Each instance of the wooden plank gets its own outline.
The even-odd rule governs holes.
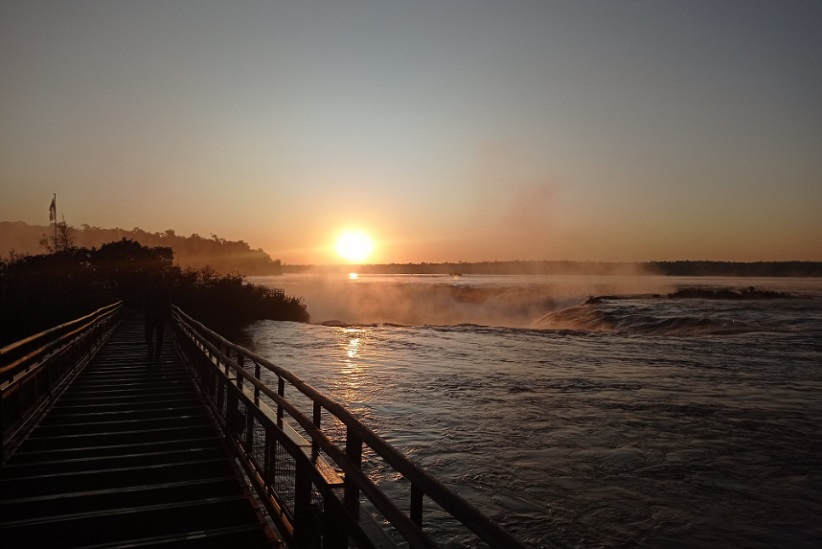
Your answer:
[[[0,471],[0,536],[4,547],[100,545],[113,546],[172,543],[176,546],[275,547],[281,544],[265,521],[179,361],[167,341],[160,364],[147,361],[139,317],[128,318],[11,457]]]

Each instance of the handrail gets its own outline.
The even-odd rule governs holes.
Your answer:
[[[342,517],[355,521],[361,520],[359,494],[363,495],[403,540],[413,547],[438,547],[424,530],[423,498],[427,497],[489,547],[511,549],[523,547],[519,542],[464,500],[455,494],[360,422],[340,403],[319,392],[293,373],[242,347],[227,340],[175,307],[173,313],[178,343],[189,342],[180,350],[183,355],[200,355],[207,357],[194,367],[196,356],[184,356],[184,361],[200,371],[213,406],[223,413],[227,436],[238,451],[262,500],[283,519],[285,531],[292,533],[299,547],[299,520],[289,521],[289,516],[299,514],[284,508],[276,493],[276,472],[265,468],[271,462],[265,455],[261,463],[255,458],[260,452],[250,428],[243,434],[231,429],[234,405],[246,411],[244,420],[250,427],[254,421],[257,432],[271,433],[296,462],[329,459],[345,478],[342,497],[318,477],[313,487],[323,496],[326,509],[342,508]],[[410,501],[408,514],[400,509],[363,471],[363,446],[367,447],[410,483]],[[339,447],[322,427],[323,408],[345,427],[345,448]],[[286,414],[302,429],[310,444],[307,450],[296,450],[288,443]],[[311,418],[284,396],[286,382],[311,401]],[[358,547],[378,546],[363,537],[363,533],[349,527],[348,532]],[[278,384],[276,391],[261,378],[262,368],[277,376]],[[329,541],[331,530],[327,528],[323,543],[347,548],[348,539]],[[275,414],[260,397],[265,396],[276,408]],[[222,384],[214,382],[215,372],[221,376]],[[265,441],[266,449],[274,443]]]
[[[90,324],[96,321],[101,317],[122,306],[121,300],[117,302],[104,306],[89,314],[47,329],[6,346],[0,349],[0,380],[13,378],[16,373],[15,369],[36,357],[38,352],[52,348],[54,343],[62,340],[61,335],[70,335],[88,328]]]
[[[270,398],[288,413],[335,462],[346,476],[347,482],[352,483],[372,500],[376,506],[397,529],[408,539],[414,541],[414,547],[436,547],[433,541],[422,535],[415,526],[411,524],[395,504],[389,500],[349,457],[341,450],[306,416],[294,405],[272,390],[266,384],[247,372],[238,368],[236,374],[253,384],[256,389]],[[230,359],[211,343],[203,341],[203,345],[216,357],[230,362]]]
[[[25,338],[0,349],[0,449],[0,464],[5,463],[13,449],[24,437],[50,403],[56,399],[70,380],[86,365],[107,339],[120,321],[123,303],[118,301],[77,319],[67,322]]]

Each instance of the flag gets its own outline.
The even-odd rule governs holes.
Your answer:
[[[56,219],[56,193],[51,203],[49,210],[49,221],[55,221]]]

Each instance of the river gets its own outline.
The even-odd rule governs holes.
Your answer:
[[[260,321],[248,331],[252,349],[342,402],[367,425],[530,547],[822,547],[822,286],[821,279],[762,279],[639,277],[411,276],[339,276],[288,275],[250,279],[304,298],[313,324]],[[445,529],[436,535],[447,547],[471,545]],[[388,490],[395,477],[374,475]]]

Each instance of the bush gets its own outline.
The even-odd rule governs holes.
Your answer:
[[[172,293],[172,301],[193,317],[227,337],[234,337],[251,322],[262,319],[309,322],[309,315],[301,299],[287,296],[275,290],[246,283],[240,275],[221,275],[209,267],[183,270],[173,264],[173,251],[165,247],[150,248],[130,240],[123,239],[94,248],[67,248],[51,254],[32,256],[14,256],[8,261],[0,261],[0,345],[4,345],[50,327],[87,314],[104,305],[121,298],[126,305],[135,309],[140,307],[143,288],[156,273],[163,273]]]
[[[238,331],[252,322],[263,319],[304,322],[308,322],[310,317],[301,298],[286,296],[281,292],[265,287],[246,283],[240,275],[220,275],[208,268],[198,270],[190,269],[178,272],[169,281],[173,302],[190,315],[216,331],[229,338],[236,336]]]

